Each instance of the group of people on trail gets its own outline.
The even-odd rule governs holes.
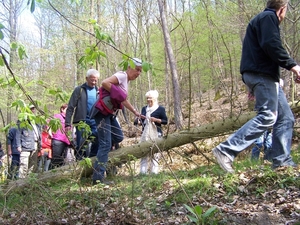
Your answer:
[[[67,154],[70,148],[75,148],[74,155],[74,160],[78,161],[84,158],[96,156],[93,168],[92,182],[94,185],[100,183],[109,184],[110,182],[106,180],[108,163],[108,153],[113,149],[119,148],[119,143],[123,141],[124,135],[117,117],[118,111],[125,107],[135,115],[137,123],[134,125],[141,125],[143,132],[141,141],[147,141],[162,137],[162,132],[161,125],[167,124],[168,120],[164,107],[158,105],[158,92],[155,90],[151,90],[146,93],[147,106],[143,107],[141,113],[137,111],[127,99],[129,82],[136,79],[142,71],[142,61],[137,58],[132,58],[134,67],[128,66],[127,71],[120,71],[105,79],[101,83],[100,87],[97,86],[99,77],[99,72],[95,69],[89,69],[86,74],[86,82],[76,87],[72,93],[70,98],[68,104],[63,104],[60,108],[60,112],[52,117],[59,120],[61,128],[54,132],[46,125],[41,126],[33,121],[35,120],[18,121],[16,127],[10,128],[7,136],[8,154],[11,158],[11,164],[9,174],[9,178],[14,179],[25,178],[31,173],[46,171],[60,167],[65,164]],[[158,173],[158,166],[159,154],[157,153],[154,158],[151,154],[145,156],[142,160],[141,165],[141,173],[148,173],[148,160],[151,161],[150,168],[152,173]],[[67,136],[75,130],[74,139]],[[35,115],[35,106],[31,105],[30,109]]]
[[[52,132],[47,125],[42,125],[36,124],[34,120],[30,119],[26,121],[17,121],[17,126],[9,129],[7,136],[7,140],[8,154],[11,158],[11,163],[8,174],[8,178],[13,179],[26,178],[31,173],[46,171],[53,169],[64,164],[66,149],[71,146],[69,140],[64,130],[64,126],[55,132]],[[65,111],[67,107],[67,104],[63,104],[60,108],[60,113],[54,115],[54,118],[59,118],[61,125],[64,125]],[[33,114],[35,114],[35,106],[31,104],[30,109]]]
[[[108,153],[122,142],[124,137],[123,132],[116,116],[117,111],[125,107],[140,119],[140,124],[143,125],[143,129],[147,128],[148,124],[155,124],[156,138],[162,136],[161,124],[167,124],[167,116],[164,108],[157,103],[158,91],[150,91],[146,94],[148,106],[144,107],[141,113],[137,111],[127,99],[129,82],[138,78],[142,70],[142,61],[137,58],[132,58],[134,67],[128,66],[127,71],[119,71],[102,81],[98,89],[97,84],[99,77],[99,72],[94,69],[87,70],[86,83],[75,88],[71,96],[66,114],[66,119],[65,126],[68,131],[73,125],[76,129],[77,144],[76,155],[77,161],[88,156],[97,156],[93,166],[93,170],[92,181],[94,185],[99,183],[110,184],[111,182],[106,179],[108,163]],[[85,122],[90,127],[90,136],[83,137],[84,132],[87,131],[85,127],[80,126],[80,122]],[[90,153],[83,148],[91,139],[91,143]]]

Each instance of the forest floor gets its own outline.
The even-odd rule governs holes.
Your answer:
[[[261,160],[255,165],[249,164],[248,168],[244,166],[242,169],[237,170],[234,176],[238,177],[235,184],[238,188],[239,192],[234,193],[232,198],[227,197],[230,195],[222,183],[217,182],[211,185],[219,187],[219,193],[216,193],[212,196],[199,195],[193,203],[195,205],[218,206],[224,219],[217,224],[230,224],[285,225],[300,224],[300,165],[296,168],[283,168],[275,171],[277,178],[274,178],[274,173],[268,177],[267,172],[271,166],[270,162]],[[180,147],[175,150],[168,153],[163,153],[165,161],[160,160],[161,172],[180,171],[190,171],[195,170],[200,167],[209,167],[212,163],[206,159],[212,159],[211,149],[228,136],[225,136],[212,138],[197,142],[198,151],[190,144]],[[201,103],[194,103],[192,109],[191,127],[201,126],[201,124],[211,123],[219,119],[227,118],[230,112],[229,98],[220,97],[217,101],[208,98],[209,93],[205,93],[202,97]],[[243,92],[235,98],[233,107],[235,113],[247,111],[249,107],[253,107],[253,104],[248,105],[248,99],[247,94]],[[296,135],[293,141],[293,157],[298,164],[300,153],[298,135]],[[250,159],[251,146],[237,157],[237,161]],[[123,144],[127,146],[137,142],[137,138],[127,138]],[[184,224],[184,221],[176,223],[171,219],[172,222],[167,222],[163,218],[161,223],[154,224]],[[169,193],[169,186],[166,184],[166,189],[159,192],[155,198],[159,198],[163,192]],[[127,175],[127,169],[122,168],[119,172],[119,174]],[[299,115],[295,115],[296,121],[295,128],[299,126]],[[285,183],[281,178],[291,179],[291,182]],[[137,167],[135,172],[138,173],[139,168]],[[296,128],[295,134],[299,132]],[[185,119],[185,126],[188,120]],[[207,176],[204,172],[203,176]],[[220,176],[228,176],[224,174]]]
[[[110,177],[116,184],[108,186],[104,185],[91,186],[90,179],[82,180],[77,188],[78,182],[70,181],[55,184],[33,185],[29,188],[39,191],[34,197],[26,190],[20,193],[5,194],[4,202],[0,210],[0,224],[45,224],[56,225],[60,224],[81,225],[95,224],[104,225],[133,225],[137,224],[144,225],[218,224],[277,225],[300,225],[300,167],[294,168],[283,168],[273,171],[269,162],[261,160],[255,163],[250,161],[250,148],[239,154],[234,163],[235,174],[226,174],[218,165],[214,164],[214,158],[211,153],[211,149],[227,137],[222,136],[196,142],[197,149],[191,144],[184,145],[163,153],[160,162],[161,170],[159,174],[139,175],[139,159],[120,167],[116,176]],[[200,126],[223,118],[227,118],[230,112],[229,100],[223,97],[215,101],[207,99],[210,93],[204,93],[201,103],[194,103],[192,109],[191,127]],[[234,108],[235,112],[247,110],[247,95],[243,92],[235,101]],[[297,134],[293,141],[293,157],[298,164],[300,163],[300,152]],[[125,139],[120,146],[128,146],[139,142],[139,136]],[[184,204],[198,209],[198,220],[187,208]],[[193,224],[188,217],[196,219]],[[187,117],[184,122],[187,127]],[[170,132],[175,128],[169,127]],[[125,124],[122,130],[126,130]],[[209,213],[210,209],[215,211]]]

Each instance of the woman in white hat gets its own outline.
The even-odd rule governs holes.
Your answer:
[[[141,115],[142,115],[139,122],[143,127],[143,132],[140,141],[153,141],[157,138],[163,137],[163,133],[160,125],[164,125],[168,123],[168,120],[165,109],[164,107],[158,104],[158,99],[159,93],[155,90],[151,90],[146,93],[147,105],[142,108]],[[158,161],[160,157],[160,153],[152,154],[151,153],[145,157],[141,159],[140,170],[140,174],[146,174],[148,171],[148,161],[150,161],[150,169],[151,173],[157,174],[159,172],[159,168]]]

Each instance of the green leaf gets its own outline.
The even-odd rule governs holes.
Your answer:
[[[197,224],[199,224],[198,221],[199,220],[195,217],[193,217],[189,215],[186,216],[193,222]]]
[[[88,22],[94,25],[94,23],[95,25],[97,21],[94,19],[89,19]]]
[[[99,30],[100,29],[95,29],[95,35],[98,40],[102,40],[102,36]]]
[[[218,208],[215,206],[214,206],[210,208],[203,214],[204,219],[205,218],[206,218],[212,215],[213,215],[214,211]]]
[[[2,31],[2,29],[0,29],[0,40],[3,40],[4,39],[4,35]]]
[[[53,132],[55,132],[60,129],[62,128],[61,121],[57,118],[52,118],[54,119],[50,119],[50,121],[48,123],[49,126]]]
[[[148,72],[150,69],[150,64],[145,62],[142,63],[142,68],[144,72]]]
[[[203,211],[203,209],[200,205],[196,205],[194,208],[194,210],[196,214],[196,215],[201,216]]]
[[[131,68],[135,68],[135,64],[134,64],[133,60],[129,60],[129,65]]]
[[[101,56],[106,58],[106,56],[105,52],[101,51],[96,52],[98,53],[98,56]]]
[[[0,66],[4,66],[4,60],[2,54],[0,57]]]
[[[185,208],[191,213],[194,215],[196,215],[194,211],[194,209],[189,206],[185,204],[184,203]]]
[[[10,45],[12,50],[16,50],[18,48],[18,44],[16,42],[12,42],[11,45]]]
[[[91,168],[92,168],[92,162],[90,158],[84,158],[84,159],[80,161],[79,165],[83,166],[84,167],[88,166],[86,167]]]
[[[116,44],[115,43],[110,36],[109,36],[107,40],[109,44],[110,43],[113,44],[115,47]]]
[[[26,56],[27,59],[27,53],[26,55],[25,47],[23,45],[19,45],[18,52],[19,57],[22,61]]]
[[[78,63],[79,65],[83,64],[84,60],[85,60],[85,56],[83,56],[79,59]]]

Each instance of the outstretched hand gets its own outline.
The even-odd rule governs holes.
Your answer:
[[[300,83],[300,66],[298,65],[294,66],[291,70],[296,76],[295,76],[294,80],[296,83]]]

